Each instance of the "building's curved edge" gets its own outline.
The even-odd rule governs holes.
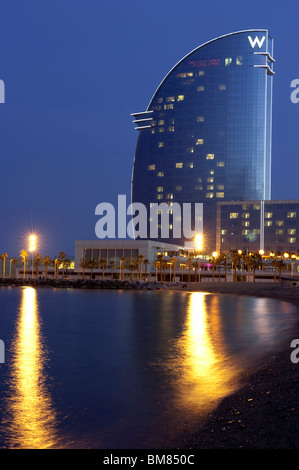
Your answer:
[[[246,30],[238,31],[226,34],[213,39],[206,42],[197,47],[187,54],[172,67],[172,68],[167,74],[158,86],[153,96],[150,101],[146,111],[149,111],[151,105],[155,97],[165,81],[175,68],[189,56],[195,52],[197,50],[211,43],[229,36],[243,33],[252,32],[266,32],[269,37],[269,33],[268,29],[248,29],[250,30]]]

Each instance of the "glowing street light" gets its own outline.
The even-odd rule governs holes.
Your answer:
[[[203,236],[200,234],[196,234],[194,239],[195,245],[197,251],[202,251],[203,247]]]
[[[217,250],[216,252],[215,250],[212,254],[213,257],[216,258],[217,258],[218,254]]]
[[[34,275],[34,271],[33,254],[35,250],[36,252],[36,244],[37,238],[35,234],[31,234],[29,237],[29,250],[32,254],[32,279]]]

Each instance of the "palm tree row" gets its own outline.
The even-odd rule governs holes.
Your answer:
[[[61,266],[63,270],[63,279],[66,269],[66,273],[71,266],[71,261],[66,255],[63,251],[59,253],[58,257],[52,259],[50,256],[44,256],[42,257],[40,253],[36,253],[36,254],[33,260],[33,266],[35,269],[35,274],[37,278],[39,274],[39,268],[41,264],[45,266],[45,277],[47,278],[48,274],[48,270],[49,266],[53,266],[55,269],[55,276],[58,277],[58,271]],[[20,252],[20,257],[23,264],[23,276],[25,279],[26,271],[26,267],[29,256],[27,251],[23,249]],[[2,277],[5,277],[5,261],[8,256],[7,253],[3,253],[0,257],[0,259],[2,262]],[[16,266],[19,260],[18,258],[11,258],[10,262],[11,261],[14,267],[13,276],[15,279],[16,275]]]

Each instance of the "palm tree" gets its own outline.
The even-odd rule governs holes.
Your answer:
[[[139,276],[137,274],[137,278],[139,277],[140,281],[142,278],[142,264],[144,259],[144,255],[140,254],[138,257],[138,264]]]
[[[84,279],[85,270],[86,264],[86,260],[83,258],[81,258],[79,264],[82,270],[82,278]]]
[[[157,283],[158,279],[158,272],[159,262],[158,260],[154,260],[153,264],[155,268],[155,280]]]
[[[12,261],[13,266],[14,264],[14,278],[16,278],[16,265],[18,261],[18,260],[17,258],[13,258]]]
[[[237,279],[237,268],[240,262],[240,255],[237,250],[231,250],[230,254],[232,265],[233,277],[233,281],[236,281]]]
[[[157,256],[157,260],[159,264],[160,274],[160,281],[162,281],[162,273],[163,263],[164,259],[162,254],[158,254]]]
[[[45,276],[47,279],[48,272],[48,268],[52,263],[52,259],[48,256],[46,256],[42,258],[42,263],[45,267]]]
[[[62,264],[63,270],[62,276],[64,279],[64,261],[66,257],[67,256],[65,252],[61,251],[59,254],[58,258],[60,262],[59,264]]]
[[[7,253],[3,253],[0,257],[0,258],[2,261],[2,277],[5,278],[5,260],[8,256],[8,254]]]
[[[113,279],[114,275],[114,271],[115,263],[112,259],[110,262],[111,275],[111,279]]]
[[[34,260],[34,264],[36,268],[36,277],[38,277],[39,265],[41,264],[42,258],[40,254],[38,253],[37,252]]]
[[[178,260],[174,255],[172,258],[171,256],[170,262],[172,263],[173,269],[173,282],[175,282],[176,276],[176,272],[175,270],[176,264],[178,261]],[[170,280],[171,282],[171,279]]]
[[[63,263],[63,265],[66,270],[66,274],[68,277],[68,270],[70,269],[72,261],[71,263],[71,259],[67,258],[66,258]]]
[[[55,275],[56,279],[58,278],[59,270],[59,268],[61,264],[61,260],[58,258],[57,258],[53,260],[53,262],[55,269]]]
[[[99,261],[99,265],[98,263],[99,267],[103,268],[102,269],[102,279],[104,279],[104,272],[106,267],[106,263],[107,263],[105,258],[100,258]]]
[[[150,264],[148,259],[144,259],[143,262],[143,263],[145,266],[145,279],[147,282],[147,269],[149,264]]]
[[[87,259],[87,263],[86,267],[90,269],[90,278],[92,278],[93,269],[97,268],[98,264],[99,263],[95,260],[93,260],[89,259],[88,261]]]
[[[21,259],[22,257],[22,262],[24,263],[24,267],[23,276],[25,278],[26,263],[27,257],[28,259],[28,254],[26,250],[21,250],[20,253]]]

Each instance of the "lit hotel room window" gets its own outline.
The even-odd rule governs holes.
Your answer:
[[[176,168],[183,168],[183,163],[179,162],[181,163],[176,163]]]

